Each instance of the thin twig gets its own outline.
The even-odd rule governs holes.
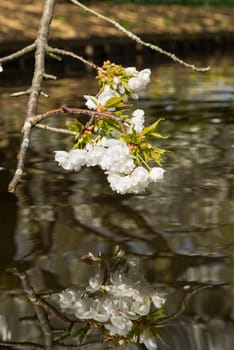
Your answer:
[[[36,47],[36,43],[35,42],[30,45],[29,45],[24,48],[17,51],[16,52],[1,58],[0,59],[0,64],[17,59],[24,55],[33,51]]]
[[[148,42],[143,41],[140,37],[133,33],[129,31],[124,27],[121,25],[116,21],[102,14],[101,14],[94,10],[86,6],[79,1],[75,0],[70,0],[71,2],[80,7],[86,11],[91,13],[97,17],[110,23],[113,25],[131,39],[135,41],[141,45],[149,48],[160,53],[161,54],[168,56],[170,58],[175,62],[177,62],[185,67],[193,69],[194,71],[198,71],[202,72],[210,70],[210,67],[199,68],[192,64],[190,64],[177,57],[176,55],[169,52],[163,49],[158,46]]]
[[[25,95],[29,95],[30,93],[30,89],[28,89],[24,91],[21,91],[10,94],[11,97],[20,97]]]
[[[46,79],[56,80],[57,78],[55,75],[44,73],[43,77]]]
[[[35,67],[30,93],[29,99],[27,107],[26,117],[26,121],[34,116],[36,113],[44,75],[45,71],[45,58],[50,26],[53,16],[55,4],[55,0],[45,0],[45,2],[42,17],[40,22],[38,34],[36,42],[35,63]],[[29,146],[29,142],[31,133],[31,124],[27,122],[27,127],[24,127],[23,132],[23,137],[18,157],[18,162],[16,171],[12,180],[9,185],[9,192],[14,192],[19,181],[23,173],[26,155]]]
[[[48,46],[47,48],[47,52],[49,53],[58,54],[60,55],[73,57],[73,58],[78,60],[90,66],[96,70],[100,70],[103,71],[103,69],[92,62],[85,59],[83,57],[76,54],[70,51],[65,50],[61,49],[55,48]]]
[[[56,133],[68,135],[75,136],[77,135],[77,133],[73,131],[65,129],[59,128],[51,127],[47,125],[41,124],[36,124],[35,127],[41,129],[48,131],[50,131]]]

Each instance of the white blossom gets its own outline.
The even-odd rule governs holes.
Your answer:
[[[115,97],[120,97],[120,94],[116,91],[112,89],[111,88],[109,85],[105,85],[104,90],[96,97],[89,95],[84,95],[85,100],[86,98],[86,102],[85,104],[88,108],[89,109],[96,110],[100,104],[100,106],[105,106],[106,103],[111,99]],[[114,111],[115,109],[115,107],[112,107],[108,108],[108,111]]]
[[[108,147],[107,148],[114,146],[119,145],[125,146],[126,144],[123,140],[119,140],[114,138],[110,138],[104,137],[100,140],[100,145],[104,147]]]
[[[151,70],[149,69],[148,69],[141,70],[143,71],[133,73],[133,77],[130,78],[128,82],[128,86],[131,87],[129,88],[136,92],[142,90],[144,90],[149,83],[150,81]]]
[[[118,193],[122,194],[129,193],[140,193],[145,190],[145,189],[148,185],[150,181],[149,178],[149,174],[147,170],[142,167],[138,167],[134,169],[132,173],[126,176],[123,176],[119,174],[115,173],[109,173],[107,179],[110,184],[111,188]]]
[[[87,153],[86,150],[76,149],[75,149],[69,152],[69,154],[70,159],[73,169],[73,170],[78,171],[82,168],[81,167],[85,165],[86,163],[86,157]]]
[[[102,92],[99,94],[97,100],[99,105],[100,104],[101,106],[105,106],[105,105],[111,98],[118,97],[120,96],[118,92],[112,89],[111,88],[109,85],[105,85],[103,92]],[[116,109],[114,108],[108,108],[109,111],[113,111]]]
[[[86,98],[86,102],[85,105],[89,108],[87,109],[96,110],[97,108],[98,102],[97,98],[96,98],[93,96],[88,95],[84,95],[85,100]]]
[[[149,177],[151,182],[155,182],[163,178],[165,170],[163,168],[159,167],[156,167],[152,168],[149,174]]]
[[[137,75],[138,71],[137,72],[136,67],[127,67],[126,69],[125,67],[125,72],[128,73],[133,76],[136,75]]]
[[[56,160],[59,164],[61,166],[65,169],[67,170],[71,170],[71,166],[72,167],[69,155],[69,153],[65,151],[55,151],[55,162]]]
[[[1,64],[0,65],[0,72],[3,72],[3,68]]]
[[[95,166],[99,165],[106,151],[107,150],[103,147],[99,145],[89,145],[89,143],[86,147],[87,154],[86,157],[86,165],[89,166]]]
[[[144,128],[144,123],[145,119],[144,114],[144,110],[140,109],[136,109],[132,114],[133,118],[132,117],[131,121],[133,125],[133,129],[138,133],[141,133]]]
[[[131,155],[128,147],[126,143],[122,141],[122,142],[107,148],[100,163],[101,168],[110,172],[118,172],[122,174],[129,174],[134,168],[135,167],[133,159]]]
[[[61,166],[66,170],[70,170],[79,171],[83,165],[84,166],[86,163],[86,154],[87,154],[86,150],[75,149],[69,152],[63,151],[55,151],[55,162],[56,160],[59,164]]]

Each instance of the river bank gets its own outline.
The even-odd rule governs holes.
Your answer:
[[[203,48],[213,44],[232,47],[234,40],[234,9],[230,8],[191,7],[179,6],[147,5],[121,4],[112,4],[90,1],[90,7],[99,12],[116,20],[127,29],[142,37],[145,40],[149,40],[155,43],[166,43],[170,42],[187,43],[191,46],[198,45],[203,51]],[[110,24],[88,13],[71,3],[59,0],[56,6],[54,18],[51,28],[51,41],[60,46],[66,44],[73,49],[80,46],[89,44],[94,45],[107,46],[106,51],[110,50],[111,45],[123,43],[123,39],[128,43],[124,34],[119,31]],[[1,0],[0,7],[0,49],[1,55],[21,47],[25,44],[31,43],[35,39],[41,15],[43,3],[41,0],[23,0],[19,2],[11,2],[8,0]]]

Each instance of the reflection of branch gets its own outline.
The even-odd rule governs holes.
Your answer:
[[[30,93],[27,109],[26,117],[26,121],[31,118],[36,114],[38,103],[39,98],[41,90],[45,68],[45,56],[49,33],[50,25],[53,15],[55,3],[55,0],[46,0],[45,3],[41,20],[39,27],[38,35],[35,46],[36,46],[35,59],[35,67]],[[18,162],[16,171],[14,176],[9,186],[9,192],[14,192],[17,185],[23,173],[24,166],[27,150],[28,150],[31,131],[31,123],[27,123],[27,126],[23,130],[23,138],[21,144],[20,151],[18,157]],[[30,46],[31,51],[34,47]]]
[[[103,69],[92,62],[89,61],[85,59],[81,56],[77,55],[74,53],[70,51],[65,50],[56,48],[53,48],[49,46],[47,48],[47,52],[50,53],[62,55],[67,56],[73,57],[75,59],[79,60],[84,63],[90,66],[96,70],[103,70]]]
[[[43,345],[35,343],[29,342],[15,342],[7,341],[1,342],[0,340],[0,345],[2,348],[3,349],[9,349],[13,350],[20,349],[18,350],[30,349],[28,350],[40,349],[44,350],[45,349]]]
[[[0,64],[2,64],[6,62],[11,61],[15,59],[17,59],[24,55],[33,51],[36,47],[36,43],[34,41],[34,43],[14,53],[4,57],[0,58]]]
[[[188,292],[183,299],[182,298],[181,304],[177,312],[172,315],[160,318],[158,320],[156,323],[157,324],[161,324],[165,323],[169,321],[172,321],[176,319],[184,312],[185,312],[188,307],[190,302],[191,302],[192,297],[202,290],[209,289],[207,288],[212,288],[212,285],[207,285],[203,286],[200,286],[191,291],[188,291]]]
[[[11,272],[15,275],[21,280],[22,286],[28,299],[29,299],[32,304],[38,320],[45,338],[45,347],[47,350],[51,350],[52,349],[53,341],[52,332],[49,321],[48,316],[42,307],[39,302],[39,299],[35,293],[34,289],[32,287],[29,282],[28,277],[25,272],[24,274],[16,270],[18,269],[11,269]]]
[[[196,71],[207,71],[211,68],[210,67],[202,68],[197,68],[195,65],[189,64],[177,57],[176,55],[164,50],[158,46],[144,41],[139,37],[133,33],[129,31],[117,22],[114,20],[101,14],[90,8],[86,6],[79,1],[75,0],[69,0],[73,3],[78,6],[82,8],[86,11],[91,13],[97,17],[110,23],[115,26],[118,30],[122,32],[131,39],[135,41],[141,45],[149,48],[162,54],[167,56],[173,60],[174,61],[188,68],[190,68]]]
[[[16,268],[9,270],[20,279],[25,293],[28,298],[34,306],[39,306],[51,316],[63,322],[68,326],[70,326],[73,322],[60,313],[59,311],[36,294],[32,286],[30,285],[27,274],[24,272],[19,272]]]

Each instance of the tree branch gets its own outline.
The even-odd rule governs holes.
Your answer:
[[[43,12],[39,27],[38,36],[36,41],[35,64],[35,68],[32,83],[30,90],[30,94],[28,103],[27,108],[26,117],[26,121],[31,118],[36,114],[37,110],[38,102],[41,91],[42,84],[45,71],[45,58],[51,21],[52,21],[55,4],[55,0],[45,0]],[[31,131],[31,122],[26,125],[28,126],[23,129],[23,138],[21,144],[20,151],[18,157],[18,162],[16,171],[12,180],[9,185],[9,192],[14,192],[17,185],[23,173],[24,166],[27,150],[28,150]]]
[[[33,51],[36,47],[36,43],[35,42],[30,45],[29,45],[24,48],[19,50],[14,53],[4,57],[0,58],[0,64],[17,59],[24,55]]]
[[[99,13],[92,9],[86,6],[79,1],[77,0],[70,0],[72,3],[80,7],[86,11],[91,13],[97,17],[110,23],[115,26],[118,30],[122,32],[131,39],[135,41],[141,45],[149,48],[162,54],[167,56],[173,60],[173,61],[177,62],[185,67],[193,69],[195,71],[200,71],[202,72],[210,70],[210,67],[200,68],[199,68],[194,65],[187,63],[181,59],[176,56],[176,55],[164,50],[158,46],[148,42],[143,41],[140,37],[133,33],[129,31],[121,25],[116,21],[104,15]]]
[[[61,49],[55,48],[48,46],[47,48],[47,52],[51,54],[56,54],[60,55],[73,57],[73,58],[78,60],[90,66],[96,70],[100,70],[103,71],[103,69],[92,62],[89,61],[85,59],[81,56],[77,55],[74,53],[73,52]]]
[[[36,124],[35,127],[43,130],[50,131],[56,133],[68,135],[75,136],[77,135],[77,133],[73,131],[67,129],[57,128],[42,124]]]

